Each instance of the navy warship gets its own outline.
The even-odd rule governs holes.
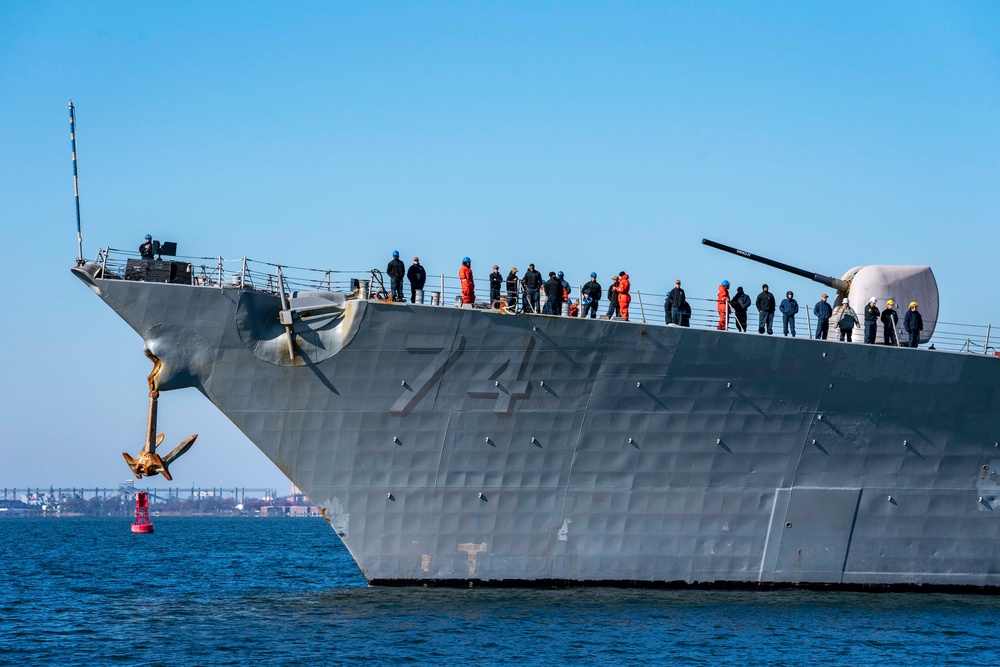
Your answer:
[[[512,303],[448,305],[444,279],[428,305],[389,300],[377,270],[344,283],[336,272],[309,272],[293,278],[286,267],[240,260],[237,268],[176,259],[176,244],[152,241],[138,253],[101,249],[93,262],[83,260],[73,101],[69,101],[79,257],[71,271],[141,336],[151,362],[146,442],[137,456],[122,453],[135,476],[171,475],[169,467],[196,443],[193,434],[162,456],[156,427],[160,392],[195,387],[223,413],[319,507],[370,583],[385,585],[567,585],[775,587],[1000,591],[1000,361],[990,352],[988,327],[980,355],[972,353],[972,340],[952,351],[753,335],[740,331],[647,323],[638,293],[639,322],[523,313]],[[856,266],[837,280],[704,239],[710,246],[819,282],[835,290],[835,306],[875,298],[920,302],[927,325],[918,340],[927,344],[937,327],[938,290],[930,267]]]
[[[448,305],[440,292],[427,304],[381,300],[369,280],[335,283],[329,271],[298,288],[280,265],[199,268],[196,261],[137,259],[103,248],[95,261],[78,261],[72,272],[140,335],[152,364],[147,444],[137,457],[124,454],[136,476],[161,473],[195,441],[192,435],[163,458],[157,453],[156,404],[161,392],[194,387],[215,405],[318,506],[372,585],[578,585],[772,587],[800,586],[851,589],[1000,590],[1000,360],[991,354],[766,336],[710,328],[522,313],[514,309]],[[922,341],[930,340],[937,309],[937,286],[928,267],[858,267],[835,280],[709,241],[705,243],[831,285],[838,302],[853,294],[919,300],[932,311]]]

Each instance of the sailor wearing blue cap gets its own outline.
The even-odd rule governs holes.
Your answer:
[[[598,281],[596,272],[591,272],[589,281],[583,286],[582,293],[582,297],[583,309],[581,317],[587,317],[588,311],[592,319],[597,317],[598,304],[602,296],[603,292],[602,287]]]
[[[144,241],[139,248],[140,255],[142,259],[153,259],[154,257],[152,237],[149,233],[145,237]]]
[[[471,268],[471,259],[467,256],[463,257],[462,264],[459,270],[459,277],[462,291],[461,300],[463,304],[472,304],[475,302],[474,281],[474,277]]]
[[[406,273],[406,267],[399,258],[399,251],[395,249],[392,253],[392,260],[388,263],[386,272],[390,276],[391,290],[391,297],[393,302],[403,302],[403,297],[402,286],[403,278]]]
[[[730,301],[729,286],[730,284],[728,280],[723,280],[719,286],[717,297],[717,309],[719,318],[717,325],[717,330],[726,330],[728,326],[729,303]]]

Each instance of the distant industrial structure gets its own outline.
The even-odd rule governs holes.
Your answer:
[[[290,492],[282,501],[260,507],[260,517],[321,517],[320,509],[312,504],[296,485],[292,484]]]
[[[293,485],[288,495],[280,497],[275,489],[255,487],[194,487],[138,488],[130,480],[115,487],[51,487],[0,488],[0,518],[15,516],[128,516],[134,509],[134,496],[140,491],[148,494],[150,514],[156,516],[183,515],[218,515],[280,517],[303,517],[320,516],[318,509]]]

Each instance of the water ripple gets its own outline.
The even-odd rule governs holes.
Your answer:
[[[537,590],[496,589],[370,588],[325,522],[301,519],[278,520],[158,518],[156,534],[135,537],[120,519],[0,519],[0,662],[17,655],[16,664],[103,665],[249,665],[432,664],[448,663],[518,665],[580,664],[587,665],[666,663],[688,665],[970,664],[1000,664],[1000,649],[992,638],[1000,597],[863,593],[668,591],[601,589]]]

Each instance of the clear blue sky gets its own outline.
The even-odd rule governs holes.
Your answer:
[[[85,254],[92,258],[98,246],[135,247],[146,232],[179,242],[182,254],[252,258],[303,266],[359,270],[384,265],[392,249],[421,256],[430,272],[454,274],[463,255],[471,256],[481,279],[493,263],[564,270],[575,285],[594,269],[603,277],[627,269],[637,290],[661,295],[678,276],[693,296],[711,296],[723,277],[756,293],[762,281],[812,304],[822,287],[699,245],[704,236],[832,276],[864,263],[932,265],[941,290],[942,321],[1000,324],[995,288],[1000,180],[1000,2],[470,3],[5,2],[0,30],[0,223],[8,299],[0,331],[0,485],[111,485],[130,477],[119,452],[139,450],[145,431],[147,362],[140,339],[68,272],[77,253],[66,100],[77,104]],[[287,487],[280,473],[196,391],[165,393],[159,422],[170,443],[200,431],[198,444],[173,467],[179,484]]]

